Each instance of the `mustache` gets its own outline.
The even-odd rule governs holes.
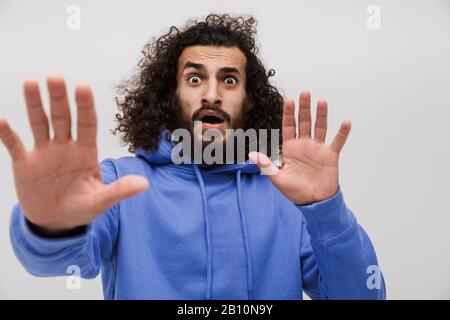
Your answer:
[[[206,104],[202,104],[202,106],[193,113],[192,118],[192,122],[197,121],[195,120],[200,120],[199,117],[200,112],[204,111],[205,110],[209,110],[214,111],[218,113],[224,118],[226,122],[230,123],[231,117],[224,111],[215,104],[205,103]]]

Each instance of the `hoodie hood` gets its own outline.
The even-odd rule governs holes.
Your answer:
[[[160,134],[158,150],[154,152],[141,148],[137,148],[136,152],[136,156],[146,159],[150,163],[156,165],[173,164],[171,156],[172,150],[176,143],[170,139],[170,133],[167,129],[163,129]],[[212,168],[208,168],[208,173],[227,174],[231,174],[235,173],[239,171],[244,174],[260,174],[260,170],[258,166],[249,160],[241,163],[236,164],[232,164],[220,165]],[[180,164],[180,166],[192,166],[193,164]],[[206,167],[202,165],[197,164],[195,165],[203,169]]]

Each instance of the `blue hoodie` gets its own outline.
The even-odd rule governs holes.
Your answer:
[[[340,186],[334,197],[314,204],[301,206],[290,202],[252,162],[208,168],[193,164],[174,165],[171,160],[171,152],[174,144],[162,133],[158,152],[150,152],[139,148],[134,156],[103,160],[100,165],[103,182],[107,184],[125,175],[136,174],[147,178],[151,185],[146,191],[118,203],[97,218],[80,234],[62,238],[45,238],[33,232],[19,204],[14,205],[10,227],[10,236],[16,256],[29,273],[40,277],[67,276],[71,266],[77,266],[83,278],[94,278],[101,272],[105,299],[302,299],[304,292],[313,299],[385,299],[384,280],[380,272],[372,275],[371,270],[379,270],[374,249],[369,238],[345,204]]]

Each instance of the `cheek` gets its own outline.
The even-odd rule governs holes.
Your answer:
[[[197,102],[196,97],[194,93],[187,89],[180,88],[179,93],[179,101],[181,105],[181,107],[184,113],[189,116],[193,116],[192,115],[198,107],[199,103]]]
[[[232,97],[231,96],[232,100],[230,105],[232,108],[232,112],[231,110],[230,115],[232,115],[233,118],[236,118],[241,113],[243,108],[243,104],[245,100],[245,94],[237,94]]]

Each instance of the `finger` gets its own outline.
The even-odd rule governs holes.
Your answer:
[[[0,118],[0,138],[3,143],[7,149],[13,161],[19,161],[25,159],[26,155],[26,150],[23,144],[18,136],[10,127],[8,123],[4,118]]]
[[[144,191],[148,188],[149,184],[148,180],[142,176],[134,175],[128,175],[123,177],[118,180],[104,186],[101,190],[98,196],[99,203],[101,206],[100,213],[109,208],[118,202],[125,199],[130,197],[136,194]]]
[[[39,90],[39,86],[37,80],[26,80],[23,87],[24,91],[24,95],[26,104],[29,121],[33,134],[35,142],[35,145],[37,148],[49,142],[49,126],[48,119],[43,107]]]
[[[311,137],[311,96],[309,92],[305,90],[300,94],[299,105],[299,112],[298,116],[299,116],[298,120],[299,126],[299,137]]]
[[[351,126],[351,122],[349,121],[344,121],[341,125],[339,130],[334,139],[331,145],[331,148],[338,153],[340,152],[346,141],[350,132]]]
[[[248,155],[250,160],[256,164],[261,170],[262,174],[270,176],[275,176],[278,172],[279,170],[275,165],[267,156],[262,153],[254,151],[248,153]]]
[[[96,147],[97,121],[92,92],[89,86],[82,84],[84,85],[78,85],[75,90],[75,94],[77,106],[78,113],[77,114],[77,142],[85,146],[90,147]]]
[[[71,139],[71,118],[69,105],[67,97],[65,82],[61,77],[57,76],[51,76],[47,78],[47,82],[50,98],[51,119],[54,130],[54,141],[59,142],[66,142]]]
[[[295,110],[295,104],[293,100],[287,100],[284,104],[283,111],[282,128],[282,132],[283,142],[288,140],[291,139],[295,139],[296,137],[295,126],[295,118],[294,114]]]
[[[316,117],[315,127],[314,134],[314,138],[316,141],[324,143],[326,138],[327,126],[327,114],[328,110],[327,103],[325,100],[320,99],[317,104]]]

